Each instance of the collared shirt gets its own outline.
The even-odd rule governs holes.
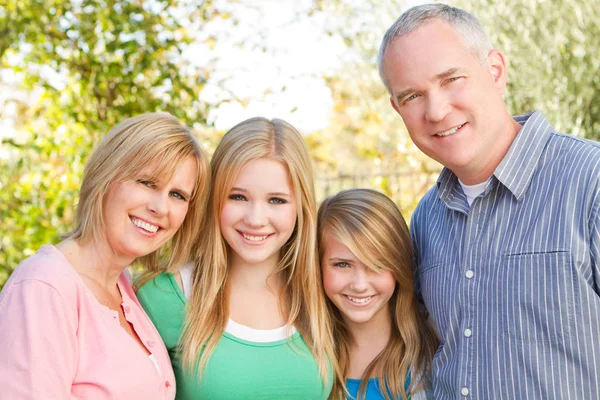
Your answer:
[[[600,145],[595,142],[555,132],[540,112],[514,118],[523,126],[483,192],[470,207],[455,175],[447,169],[443,169],[436,186],[424,196],[413,216],[411,227],[417,270],[417,285],[426,306],[438,327],[442,341],[433,361],[433,384],[435,399],[600,399]]]
[[[0,399],[48,399],[65,400],[69,399],[102,400],[114,399],[141,400],[166,400],[175,398],[175,380],[168,353],[159,335],[137,300],[126,273],[121,274],[118,284],[123,300],[124,315],[146,348],[146,352],[120,325],[118,313],[101,304],[59,250],[52,246],[44,246],[33,256],[22,262],[13,273],[0,294]]]

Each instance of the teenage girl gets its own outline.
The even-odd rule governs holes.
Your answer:
[[[335,359],[316,245],[316,208],[310,158],[302,136],[285,121],[254,118],[238,124],[223,136],[212,158],[212,189],[198,254],[194,261],[177,272],[163,273],[145,284],[137,295],[156,325],[170,351],[177,382],[177,399],[326,399],[332,390]]]
[[[430,367],[438,342],[435,333],[425,322],[418,308],[414,287],[411,241],[406,224],[397,206],[386,196],[376,191],[365,189],[351,189],[339,193],[323,202],[318,212],[318,238],[325,293],[329,299],[328,304],[336,339],[336,354],[345,387],[337,381],[333,390],[336,398],[344,397],[344,388],[348,399],[415,399],[425,395],[424,389],[429,378]]]

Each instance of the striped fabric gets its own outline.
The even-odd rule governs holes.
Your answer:
[[[426,306],[438,327],[443,341],[433,361],[434,393],[436,399],[600,399],[600,143],[555,132],[540,111],[514,118],[523,126],[505,157],[490,180],[484,192],[469,206],[455,175],[447,169],[443,169],[436,186],[427,193],[418,206],[411,223],[420,292]]]

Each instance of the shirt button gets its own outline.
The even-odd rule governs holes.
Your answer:
[[[149,347],[153,347],[155,345],[155,341],[153,340],[149,340],[148,339],[147,344]]]
[[[130,306],[125,306],[124,309],[125,312],[128,313],[132,310],[131,309]]]
[[[469,279],[470,279],[474,276],[474,272],[471,270],[467,270],[465,274],[465,276]]]
[[[466,337],[470,337],[472,336],[472,332],[470,328],[469,330],[468,328],[464,330],[464,336]]]
[[[171,386],[170,382],[168,381],[165,382],[165,387],[168,388],[172,387]]]
[[[465,387],[464,386],[461,390],[461,394],[464,396],[468,396],[469,394],[469,389]]]

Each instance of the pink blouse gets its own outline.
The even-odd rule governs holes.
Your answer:
[[[142,399],[154,400],[175,399],[175,379],[167,351],[157,331],[137,300],[126,272],[120,276],[118,284],[122,297],[124,314],[151,355],[146,354],[139,345],[120,325],[118,313],[100,304],[75,270],[59,250],[52,246],[43,246],[36,254],[22,262],[13,273],[0,294],[0,399]]]

